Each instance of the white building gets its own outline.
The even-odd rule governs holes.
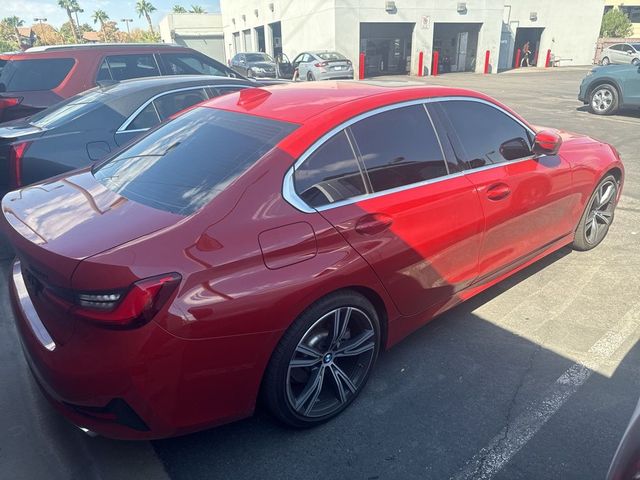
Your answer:
[[[438,51],[443,69],[454,71],[483,71],[485,52],[490,51],[490,71],[512,68],[519,48],[529,41],[532,63],[538,56],[538,65],[544,65],[548,48],[561,65],[586,65],[592,62],[603,10],[603,0],[513,0],[506,4],[509,0],[470,0],[466,2],[447,0],[221,0],[221,5],[226,54],[230,57],[239,52],[264,51],[272,55],[284,52],[292,61],[299,52],[314,50],[338,50],[357,64],[360,52],[365,53],[366,74],[418,73],[419,52],[423,53],[425,72],[431,72],[433,51]]]
[[[159,22],[161,40],[166,43],[174,43],[192,48],[203,53],[208,56],[224,63],[226,63],[222,23],[222,18],[221,14],[172,13],[167,15]]]

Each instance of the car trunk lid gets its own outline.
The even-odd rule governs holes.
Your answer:
[[[2,201],[3,225],[20,261],[26,285],[35,308],[55,342],[64,343],[73,333],[74,319],[66,311],[55,308],[46,292],[71,291],[73,274],[80,262],[91,256],[174,224],[183,217],[151,208],[129,200],[109,190],[94,179],[90,170],[84,170],[70,176],[60,177],[49,182],[33,186],[7,194]]]

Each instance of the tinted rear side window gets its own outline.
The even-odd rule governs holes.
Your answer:
[[[451,127],[459,141],[459,145],[454,142],[454,149],[458,158],[468,163],[471,168],[478,168],[483,166],[526,157],[531,155],[531,140],[528,132],[522,125],[506,114],[494,107],[474,101],[456,101],[439,102],[439,107],[443,110],[451,123]]]
[[[422,104],[400,108],[377,114],[360,121],[350,127],[356,141],[374,191],[381,191],[433,179],[447,174],[447,169],[439,143],[428,116]]]
[[[150,54],[137,54],[133,55],[126,55],[108,56],[102,64],[98,73],[97,80],[103,80],[110,79],[120,81],[133,78],[139,78],[160,75],[154,56]]]
[[[296,193],[309,205],[313,207],[318,207],[364,194],[366,191],[361,171],[352,148],[344,131],[341,131],[324,143],[299,166],[294,171],[294,181]]]
[[[249,115],[201,107],[190,111],[152,131],[113,158],[95,168],[94,177],[108,188],[131,200],[162,210],[185,215],[195,212],[206,204],[281,140],[295,129],[296,125]]]
[[[69,73],[75,62],[72,58],[57,58],[54,59],[14,60],[7,62],[0,75],[0,83],[4,84],[7,92],[30,91],[50,90],[59,86]]]

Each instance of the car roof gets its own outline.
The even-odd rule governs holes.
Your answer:
[[[414,84],[400,87],[396,84],[370,83],[358,81],[326,81],[324,82],[308,82],[247,89],[206,101],[203,106],[254,115],[275,120],[293,123],[301,125],[294,133],[281,142],[280,146],[296,158],[308,144],[306,138],[324,134],[332,128],[362,113],[396,103],[440,97],[464,97],[484,100],[500,107],[528,125],[520,116],[495,100],[481,93],[471,90],[450,87],[418,85]]]
[[[46,58],[93,56],[97,53],[118,53],[123,54],[141,52],[194,52],[194,50],[180,45],[159,43],[157,44],[147,44],[143,43],[135,44],[117,44],[105,43],[103,44],[58,45],[42,47],[33,47],[25,51],[14,54],[14,59],[19,60],[33,58],[33,59]]]

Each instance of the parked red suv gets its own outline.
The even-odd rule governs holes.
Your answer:
[[[201,74],[243,78],[225,65],[190,48],[167,44],[98,44],[94,45],[79,45],[36,47],[24,52],[0,57],[4,63],[0,72],[0,123],[29,115],[95,86],[101,81],[119,81],[132,78],[166,75],[191,74]]]

